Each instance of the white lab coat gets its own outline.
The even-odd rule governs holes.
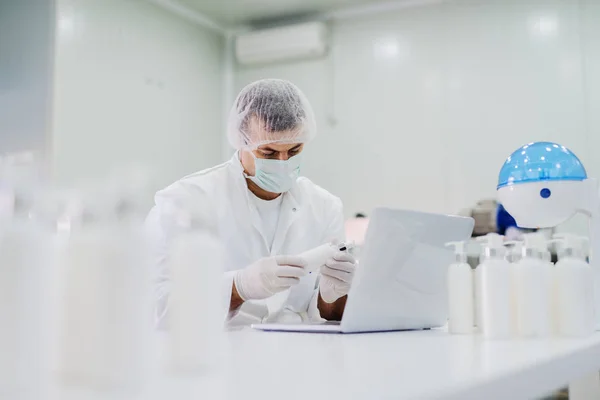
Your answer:
[[[177,233],[171,227],[169,208],[181,203],[202,205],[210,208],[210,212],[202,214],[212,216],[211,224],[217,227],[226,250],[226,264],[223,273],[223,304],[229,304],[234,271],[245,268],[260,258],[276,255],[296,255],[333,239],[344,240],[344,220],[341,200],[313,183],[308,178],[300,177],[292,189],[283,195],[279,220],[273,245],[269,248],[256,207],[250,198],[238,152],[228,162],[188,176],[158,192],[155,197],[155,205],[147,217],[146,225],[153,240],[158,272],[156,291],[158,299],[157,314],[161,324],[168,310],[169,275],[166,269],[169,243]],[[317,305],[317,273],[313,273],[301,279],[299,284],[268,299],[244,303],[239,312],[229,318],[229,325],[242,325],[264,321],[299,321],[319,319]]]

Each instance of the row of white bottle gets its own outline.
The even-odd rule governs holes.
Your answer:
[[[66,202],[47,191],[31,190],[32,182],[18,185],[13,180],[0,179],[2,200],[9,210],[0,215],[0,354],[0,398],[40,399],[50,386],[60,386],[77,398],[83,392],[111,389],[131,393],[142,389],[154,367],[151,358],[156,352],[152,332],[154,328],[154,302],[152,298],[153,269],[139,205],[129,194],[122,192],[104,196],[99,192]],[[169,315],[168,370],[172,372],[204,373],[214,365],[214,357],[220,353],[216,340],[227,313],[214,305],[220,294],[219,280],[222,269],[222,248],[215,231],[198,224],[191,226],[190,219],[184,223],[186,229],[171,246],[169,261],[171,297]]]
[[[69,233],[58,252],[56,274],[62,277],[56,289],[59,300],[57,311],[59,319],[57,373],[61,385],[77,388],[121,388],[136,389],[145,380],[151,346],[152,312],[151,271],[149,267],[149,253],[136,207],[128,199],[106,197],[103,193],[89,193],[72,203],[63,219],[67,221]]]
[[[516,337],[545,337],[554,334],[566,336],[585,336],[594,332],[593,280],[591,268],[585,260],[583,245],[585,239],[572,235],[556,235],[554,240],[548,241],[540,234],[525,235],[524,243],[505,242],[501,235],[491,234],[478,240],[484,245],[479,266],[473,271],[466,262],[465,243],[448,243],[456,248],[457,261],[450,266],[448,277],[449,307],[449,331],[453,333],[466,334],[475,332],[475,326],[485,337],[501,339]],[[556,266],[552,265],[547,245],[552,242],[561,243],[562,247]],[[507,258],[506,244],[512,244],[519,252],[510,254],[511,263]]]

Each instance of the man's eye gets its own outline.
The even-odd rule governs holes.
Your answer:
[[[262,151],[260,152],[263,156],[268,157],[270,157],[274,155],[276,153],[274,152]]]

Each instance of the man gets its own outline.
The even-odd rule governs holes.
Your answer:
[[[169,211],[181,204],[202,205],[210,219],[207,223],[217,227],[227,253],[223,278],[227,293],[231,325],[266,321],[283,321],[337,320],[341,319],[357,262],[349,254],[339,253],[325,262],[317,273],[308,274],[305,270],[306,263],[298,254],[330,241],[344,239],[344,224],[341,200],[304,178],[299,176],[304,147],[316,135],[316,122],[311,106],[298,88],[287,81],[270,79],[252,83],[240,92],[231,111],[228,123],[228,140],[237,151],[231,160],[221,165],[187,176],[156,194],[154,207],[147,218],[147,225],[155,239],[160,271],[157,289],[159,300],[159,318],[164,318],[168,311],[169,276],[165,268],[170,243],[175,233],[169,227],[172,223]],[[207,264],[197,268],[211,268]]]

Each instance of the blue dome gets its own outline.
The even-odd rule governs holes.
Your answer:
[[[587,178],[587,174],[585,169],[578,157],[565,147],[555,143],[549,142],[535,142],[523,146],[514,152],[505,162],[500,172],[497,188],[521,183],[541,181],[557,181],[561,180],[580,181]]]

